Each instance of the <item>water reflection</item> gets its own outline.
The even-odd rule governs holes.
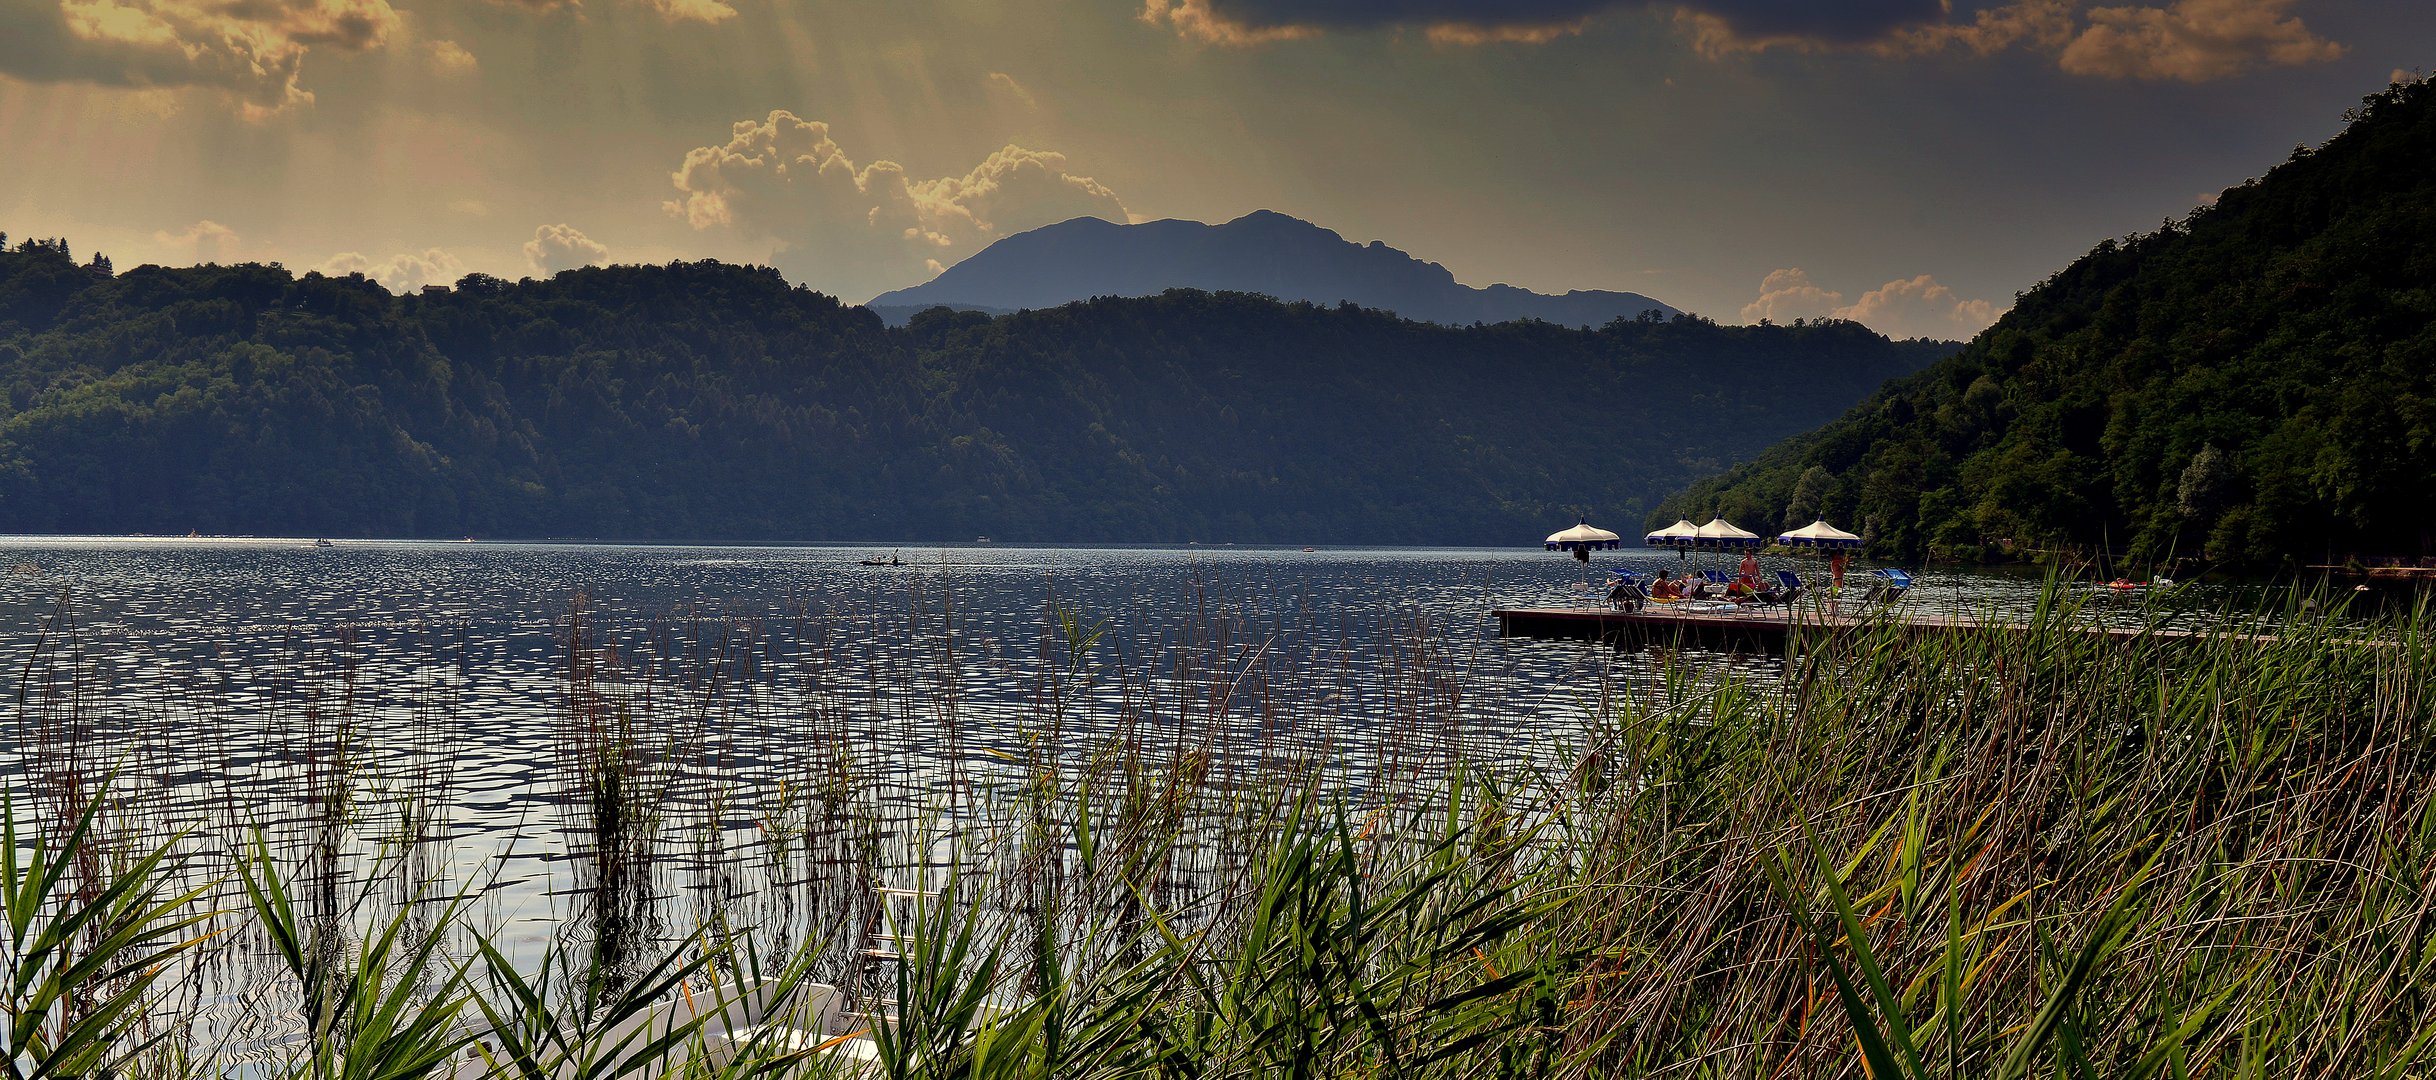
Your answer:
[[[1534,550],[936,549],[641,547],[42,539],[9,541],[10,562],[40,567],[0,584],[0,661],[21,674],[20,705],[0,762],[41,817],[61,822],[115,774],[113,824],[127,845],[184,831],[193,881],[212,880],[257,836],[337,944],[343,924],[462,893],[477,897],[484,930],[522,962],[555,945],[619,979],[648,968],[671,940],[705,927],[745,928],[773,956],[804,942],[831,943],[813,977],[847,986],[867,977],[881,887],[920,884],[940,857],[929,837],[1022,808],[1031,777],[1129,754],[1145,787],[1105,793],[1117,818],[1181,828],[1181,788],[1247,791],[1314,782],[1357,802],[1465,760],[1515,770],[1568,770],[1585,727],[1612,694],[1680,699],[1723,672],[1772,673],[1765,656],[1625,654],[1583,643],[1497,640],[1486,612],[1495,606],[1586,603],[1581,568]],[[189,981],[181,1008],[249,1039],[275,990],[233,941]],[[1928,575],[1920,602],[1979,613],[2020,609],[2037,594],[2033,577]],[[1137,882],[1155,898],[1234,856],[1187,845]],[[1623,552],[1593,568],[1677,566],[1672,554]],[[1012,868],[1034,890],[1060,889],[1058,866]],[[897,549],[911,556],[901,569],[859,565]],[[1129,893],[1109,897],[1109,917],[1126,918]]]

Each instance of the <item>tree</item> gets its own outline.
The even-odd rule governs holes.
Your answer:
[[[1786,508],[1783,527],[1788,530],[1797,529],[1823,516],[1822,508],[1827,494],[1834,482],[1833,474],[1823,466],[1814,464],[1803,471],[1795,485],[1792,500]]]
[[[2177,484],[2177,511],[2184,520],[2203,529],[2207,528],[2224,505],[2232,489],[2234,477],[2230,459],[2210,442],[2197,451],[2181,474]]]

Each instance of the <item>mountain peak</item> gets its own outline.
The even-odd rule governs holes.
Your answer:
[[[1422,321],[1454,325],[1534,319],[1571,326],[1594,326],[1652,311],[1671,317],[1676,309],[1640,294],[1591,290],[1549,296],[1503,285],[1482,289],[1461,284],[1440,264],[1419,259],[1378,239],[1360,245],[1325,227],[1273,210],[1260,208],[1219,225],[1175,219],[1125,225],[1096,218],[1079,218],[1006,237],[923,285],[877,296],[867,305],[901,318],[933,305],[993,311],[1051,307],[1099,296],[1144,296],[1176,288],[1248,292],[1327,305],[1348,302]]]

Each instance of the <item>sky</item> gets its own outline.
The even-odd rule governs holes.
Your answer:
[[[2036,283],[2103,239],[2153,229],[2334,133],[2358,99],[2436,64],[2436,5],[2420,0],[1848,0],[185,0],[0,0],[0,230],[106,253],[121,270],[143,263],[275,261],[297,271],[362,272],[401,292],[476,271],[516,279],[588,264],[710,258],[764,264],[851,303],[923,281],[1000,237],[1080,215],[1217,222],[1269,208],[1442,264],[1465,284],[1635,291],[1724,322],[1844,316],[1897,336],[1969,337]]]

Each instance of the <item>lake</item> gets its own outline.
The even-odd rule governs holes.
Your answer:
[[[922,872],[926,839],[981,814],[1035,765],[1066,769],[1119,745],[1229,786],[1312,779],[1351,803],[1462,759],[1521,771],[1565,769],[1606,693],[1674,696],[1726,672],[1773,673],[1771,659],[1694,653],[1626,653],[1583,643],[1496,639],[1491,607],[1583,603],[1582,584],[1614,568],[1682,567],[1672,552],[1601,552],[1589,568],[1543,550],[1016,547],[702,547],[346,541],[5,538],[0,648],[20,694],[0,758],[24,805],[56,815],[115,773],[113,824],[127,845],[181,831],[202,880],[253,836],[328,902],[393,881],[393,902],[466,891],[487,931],[519,956],[602,928],[608,850],[632,842],[645,869],[621,894],[644,938],[660,939],[730,907],[816,934],[822,869],[846,858],[835,845],[817,857],[812,793],[851,790],[862,819],[883,821],[881,863]],[[1925,574],[1915,603],[1979,614],[2021,608],[2038,592],[2035,575]],[[193,982],[193,1014],[244,1013],[261,980],[237,964],[228,978]],[[645,812],[639,820],[603,823],[604,776]],[[2137,603],[2103,608],[2115,618],[2141,618]]]

